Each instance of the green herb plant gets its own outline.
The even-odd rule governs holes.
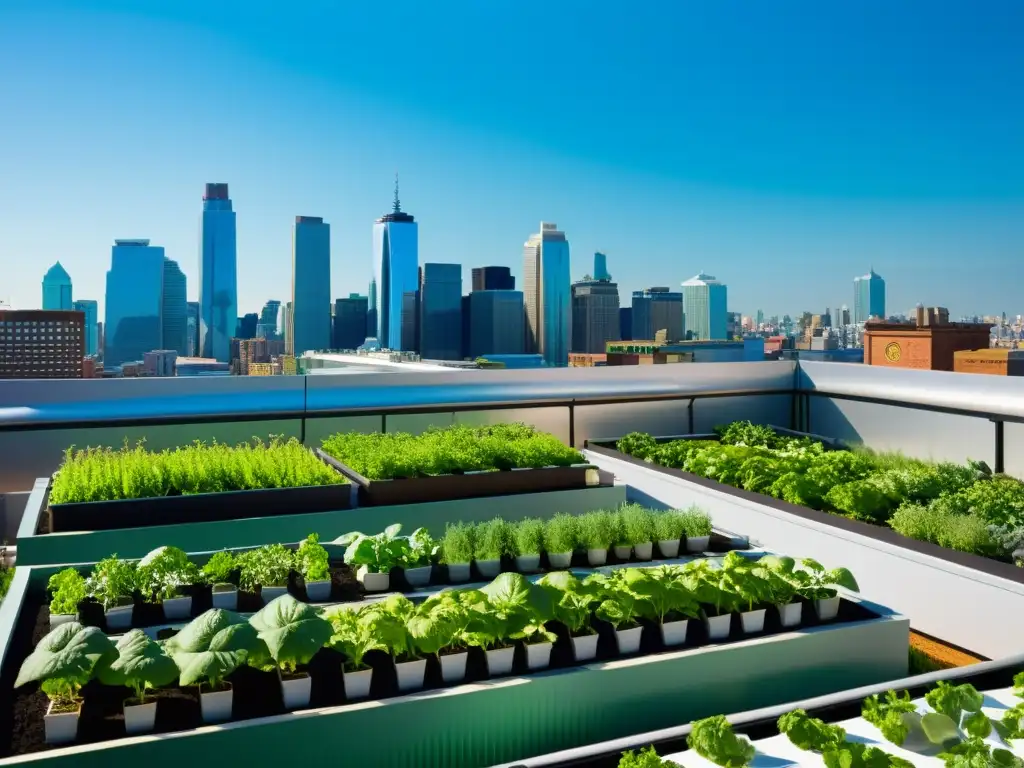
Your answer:
[[[654,514],[653,523],[654,531],[653,536],[656,541],[679,541],[686,532],[687,526],[686,514],[680,510],[668,510]]]
[[[717,765],[727,768],[741,768],[750,764],[755,756],[755,748],[746,738],[736,735],[724,716],[719,715],[699,720],[692,724],[690,733],[687,738],[687,745],[701,756]]]
[[[628,629],[637,626],[642,610],[642,598],[631,587],[631,573],[639,569],[622,568],[614,571],[608,575],[593,573],[584,580],[584,586],[596,592],[598,604],[594,614],[600,619],[609,623],[616,630]]]
[[[512,525],[501,518],[495,518],[489,521],[476,524],[473,539],[474,560],[495,560],[512,554],[514,546],[514,530]]]
[[[514,535],[515,555],[539,555],[545,548],[545,521],[535,518],[526,518],[515,524]]]
[[[290,573],[295,566],[295,552],[280,544],[270,544],[242,553],[238,558],[240,570],[240,588],[253,594],[260,587],[280,587],[287,586]]]
[[[636,503],[625,503],[618,511],[619,534],[621,538],[620,544],[634,546],[652,541],[654,530],[654,518],[651,511]]]
[[[408,538],[408,549],[401,564],[406,569],[430,566],[440,557],[441,543],[433,538],[426,528],[421,527],[413,531]]]
[[[688,587],[683,569],[669,566],[662,566],[654,568],[626,568],[622,578],[626,587],[639,597],[639,601],[635,609],[641,617],[663,624],[667,622],[699,617],[699,607],[696,596]]]
[[[307,583],[329,580],[331,576],[330,571],[330,557],[326,549],[320,544],[318,535],[313,533],[300,543],[296,553],[296,560],[297,568]]]
[[[587,512],[577,518],[580,544],[585,550],[607,550],[612,543],[616,533],[615,528],[615,520],[613,514],[603,510]]]
[[[345,656],[344,671],[354,672],[369,668],[363,659],[368,652],[385,649],[374,633],[372,625],[363,612],[346,607],[339,606],[329,610],[324,616],[332,625],[332,635],[327,643],[328,647]]]
[[[105,610],[130,603],[137,587],[137,569],[135,563],[119,559],[117,555],[113,554],[97,563],[87,581],[86,588],[89,596],[97,600]]]
[[[683,532],[687,538],[698,538],[710,536],[712,532],[712,523],[709,515],[701,510],[697,506],[693,506],[681,513],[682,519]]]
[[[199,583],[203,580],[199,568],[192,562],[184,551],[175,547],[161,547],[149,553],[138,562],[136,579],[139,590],[145,600],[152,602],[160,602],[180,596],[186,588]]]
[[[441,560],[445,565],[462,565],[470,563],[473,559],[476,548],[475,542],[476,528],[470,524],[457,522],[447,524],[440,546]]]
[[[537,585],[546,591],[550,600],[553,618],[561,623],[568,629],[571,636],[576,637],[596,634],[591,622],[592,610],[598,601],[599,594],[593,583],[584,583],[567,571],[558,571],[548,573],[538,580]]]
[[[48,581],[47,588],[51,596],[51,600],[49,609],[51,615],[77,615],[79,604],[88,597],[87,581],[75,568],[66,568],[51,576]]]
[[[201,570],[202,578],[210,585],[233,585],[237,582],[238,560],[230,551],[220,551],[213,554]]]
[[[548,520],[544,532],[544,541],[547,552],[557,554],[569,553],[574,551],[580,546],[580,537],[579,524],[576,517],[562,513],[558,513]]]

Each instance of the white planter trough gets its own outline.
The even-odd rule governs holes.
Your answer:
[[[684,620],[665,622],[660,626],[663,643],[667,647],[672,647],[684,644],[686,640],[689,620]]]
[[[710,540],[710,536],[688,537],[686,539],[686,551],[693,553],[701,553],[706,551],[709,545]]]
[[[307,674],[297,675],[286,679],[279,670],[279,677],[281,681],[283,698],[285,709],[290,710],[308,708],[311,694],[311,677]]]
[[[432,566],[428,565],[419,567],[405,569],[404,574],[406,579],[410,585],[415,588],[425,587],[429,585],[432,573]]]
[[[390,585],[390,573],[385,573],[371,572],[367,566],[361,566],[357,571],[357,580],[361,583],[368,592],[377,592],[386,591]]]
[[[287,593],[287,586],[261,586],[261,599],[265,605],[277,598]]]
[[[630,546],[617,545],[613,547],[613,551],[616,557],[620,560],[628,561],[631,557],[632,553],[632,547]]]
[[[717,616],[709,616],[705,615],[704,619],[708,634],[709,640],[719,640],[729,638],[731,623],[731,614]]]
[[[352,672],[346,671],[343,672],[344,685],[346,698],[349,700],[354,700],[368,697],[370,690],[372,679],[372,668]]]
[[[653,546],[652,542],[642,542],[634,545],[633,550],[637,559],[643,561],[648,561],[652,559],[653,553]]]
[[[178,620],[187,619],[191,616],[192,596],[180,596],[175,598],[163,599],[162,604],[165,618],[168,620]]]
[[[424,684],[426,665],[426,660],[420,659],[412,661],[396,663],[396,667],[398,687],[400,691],[405,691],[416,690],[422,688]]]
[[[588,563],[594,567],[603,566],[607,561],[608,549],[588,549]]]
[[[792,627],[797,626],[801,623],[802,617],[802,609],[803,605],[800,601],[777,606],[781,623],[783,627]]]
[[[44,738],[46,743],[56,745],[69,743],[76,740],[80,713],[80,707],[74,711],[58,713],[53,713],[54,702],[50,701],[44,720]]]
[[[233,611],[237,610],[238,590],[236,586],[229,584],[218,584],[213,586],[212,591],[212,607],[220,609]]]
[[[678,538],[673,540],[661,540],[657,542],[658,548],[662,558],[669,559],[678,557],[681,542]]]
[[[815,609],[819,619],[822,621],[827,621],[835,619],[837,617],[841,599],[838,596],[830,598],[814,600]]]
[[[124,706],[124,721],[127,735],[146,733],[153,731],[155,725],[157,702],[153,701],[147,703],[130,705],[126,702]]]
[[[501,562],[499,558],[494,559],[478,560],[475,561],[478,570],[483,578],[488,579],[493,579],[497,577],[501,570]]]
[[[316,603],[329,601],[331,596],[331,580],[327,580],[307,581],[305,584],[307,596],[310,602]]]
[[[447,568],[449,581],[453,583],[464,583],[470,580],[470,563],[458,563],[456,564],[448,564]]]
[[[572,552],[566,553],[548,553],[549,562],[552,568],[559,569],[566,569],[570,567],[572,558]]]
[[[743,632],[749,634],[758,633],[763,631],[766,614],[766,609],[757,609],[757,610],[742,612],[740,615]]]
[[[130,628],[132,623],[134,608],[134,604],[128,604],[105,609],[105,617],[108,630],[125,629]]]
[[[525,644],[527,663],[528,669],[535,670],[547,668],[550,664],[550,660],[553,644],[549,642],[541,643],[529,643]]]
[[[225,690],[205,692],[200,689],[200,698],[202,718],[205,723],[219,723],[232,719],[233,691],[229,683]]]
[[[598,635],[594,634],[581,636],[571,637],[575,660],[579,662],[585,661],[595,658],[597,649]]]
[[[495,677],[510,674],[512,670],[514,657],[515,647],[494,649],[486,651],[488,671],[490,677]]]
[[[615,635],[619,653],[621,655],[627,655],[639,652],[643,628],[641,627],[616,630]]]
[[[524,554],[516,557],[516,568],[522,573],[534,573],[540,570],[540,554]]]
[[[52,614],[51,612],[49,622],[51,630],[61,625],[77,620],[77,614]]]
[[[466,667],[468,656],[468,652],[461,652],[438,656],[439,657],[443,682],[452,683],[458,682],[464,679],[466,674]]]

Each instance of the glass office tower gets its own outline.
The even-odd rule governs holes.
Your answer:
[[[885,319],[885,280],[871,269],[868,274],[854,279],[854,311],[853,320],[854,324],[861,324],[874,317]]]
[[[332,335],[330,285],[330,225],[324,222],[322,217],[296,216],[293,239],[293,265],[291,329],[294,353],[297,357],[307,351],[329,349],[332,345]]]
[[[423,265],[419,301],[420,313],[419,330],[420,334],[419,353],[424,359],[445,360],[460,360],[462,348],[462,265],[458,264],[427,263]]]
[[[556,224],[542,222],[540,232],[531,236],[524,246],[524,286],[527,352],[540,354],[549,366],[567,366],[571,332],[570,263],[569,244],[562,232],[558,231]]]
[[[208,183],[205,187],[201,225],[201,251],[199,269],[199,301],[200,307],[199,356],[225,362],[231,361],[231,339],[235,332],[237,321],[237,288],[236,215],[233,210],[226,183]]]
[[[73,309],[84,313],[84,347],[86,356],[97,356],[99,351],[98,301],[92,300],[74,300]]]
[[[728,340],[727,287],[712,276],[701,273],[682,284],[683,290],[683,306],[686,328],[693,340]]]
[[[373,232],[374,262],[379,265],[379,339],[381,347],[397,350],[412,351],[416,337],[414,326],[416,322],[415,301],[418,289],[419,276],[418,251],[418,230],[413,216],[401,211],[396,180],[393,210],[376,221]]]
[[[163,312],[164,251],[163,247],[149,246],[149,239],[116,240],[112,250],[111,269],[107,272],[106,285],[104,335],[104,362],[106,366],[118,366],[126,362],[142,361],[145,353],[162,348]]]
[[[165,258],[164,265],[163,303],[162,310],[162,349],[175,351],[181,356],[189,356],[188,343],[188,307],[186,285],[186,277],[176,261]]]
[[[261,311],[257,331],[257,336],[271,340],[278,338],[278,318],[280,311],[281,302],[277,300],[268,300]]]
[[[665,330],[667,341],[681,341],[685,339],[685,323],[683,307],[683,293],[670,291],[668,287],[653,287],[633,292],[631,302],[631,327],[627,337],[632,340],[654,340],[658,331]]]
[[[46,273],[42,281],[42,309],[68,311],[73,309],[72,292],[72,280],[58,260]]]

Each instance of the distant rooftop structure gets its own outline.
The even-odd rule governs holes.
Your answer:
[[[148,247],[150,243],[149,238],[145,239],[136,238],[134,239],[114,239],[115,246],[124,247]]]
[[[305,372],[311,375],[360,373],[391,373],[440,372],[458,370],[452,367],[423,361],[416,354],[384,350],[379,352],[363,351],[319,353],[309,351],[301,358]]]

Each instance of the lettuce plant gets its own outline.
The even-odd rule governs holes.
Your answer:
[[[373,634],[396,661],[405,661],[419,658],[418,650],[409,628],[409,622],[416,613],[416,605],[402,595],[392,595],[386,599],[362,609],[363,616]]]
[[[755,755],[755,748],[748,740],[735,734],[724,716],[719,715],[696,721],[692,724],[690,733],[687,738],[687,745],[701,756],[717,765],[729,768],[741,768],[750,764]]]
[[[87,582],[87,592],[107,609],[130,603],[137,587],[137,571],[135,563],[119,559],[116,554],[97,562]]]
[[[911,726],[908,722],[906,715],[916,715],[917,708],[906,691],[898,694],[890,689],[882,698],[875,694],[864,700],[861,715],[864,720],[878,728],[886,739],[894,744],[901,745],[911,730]]]
[[[295,565],[295,552],[280,544],[271,544],[241,554],[238,558],[240,569],[240,587],[247,592],[255,592],[258,587],[279,587],[286,586],[291,572]]]
[[[253,626],[239,615],[220,609],[211,609],[196,618],[170,639],[164,641],[165,650],[179,669],[180,685],[185,686],[206,684],[212,691],[221,687],[225,678],[243,664],[248,663],[255,667],[263,667],[269,659],[269,651]]]
[[[695,594],[688,589],[683,568],[669,566],[662,566],[654,568],[627,568],[623,578],[626,586],[640,598],[636,608],[640,616],[659,623],[686,618],[696,618],[699,614],[699,607]]]
[[[685,585],[695,596],[699,603],[714,608],[715,615],[722,615],[739,610],[745,601],[734,591],[734,585],[729,575],[724,569],[713,566],[709,560],[703,559],[694,561],[686,566],[684,578]]]
[[[473,537],[474,560],[490,560],[499,559],[512,553],[514,546],[513,540],[514,532],[512,525],[500,517],[476,525]]]
[[[30,682],[40,682],[43,690],[59,711],[75,710],[81,687],[91,679],[97,666],[106,663],[116,654],[113,644],[99,628],[86,627],[76,622],[70,622],[59,626],[43,637],[21,666],[14,687],[18,688]]]
[[[843,741],[843,743],[823,751],[821,757],[826,768],[914,768],[914,764],[906,760],[894,756],[877,747],[860,742]]]
[[[202,582],[201,572],[182,549],[164,546],[152,551],[140,560],[137,567],[137,585],[144,599],[151,602],[159,602],[179,596],[184,588]]]
[[[49,608],[51,615],[76,615],[78,611],[78,605],[88,597],[87,581],[75,568],[66,568],[51,576],[48,581],[47,588],[51,596],[51,600]]]
[[[838,748],[846,741],[846,731],[839,726],[826,723],[821,719],[809,717],[804,710],[799,709],[779,717],[777,725],[779,732],[786,735],[792,743],[800,749],[821,752]]]
[[[652,745],[635,753],[631,750],[624,752],[618,764],[618,768],[675,768],[676,764],[668,760],[663,760],[660,758]]]
[[[236,574],[238,567],[238,561],[232,553],[227,551],[220,551],[211,556],[207,563],[201,568],[201,574],[206,583],[211,585],[236,583],[237,578]]]
[[[575,551],[580,543],[578,521],[576,517],[562,513],[558,513],[548,520],[545,528],[544,537],[545,549],[550,553],[561,554]]]
[[[363,657],[372,650],[384,650],[384,646],[375,635],[371,624],[363,611],[341,606],[337,606],[324,614],[324,618],[330,622],[333,632],[326,646],[346,656],[345,669],[352,672],[367,668]]]
[[[658,445],[655,439],[649,434],[638,432],[633,432],[623,437],[615,444],[618,451],[642,460],[646,460],[654,454],[658,450]]]
[[[550,593],[543,588],[530,582],[518,573],[503,573],[488,585],[479,590],[466,590],[463,597],[469,609],[469,623],[464,634],[467,644],[485,649],[507,647],[510,642],[517,639],[540,640],[550,638],[543,624],[552,613],[552,601]]]
[[[535,518],[526,518],[515,524],[514,537],[515,555],[539,555],[545,548],[544,538],[545,530],[545,521]]]
[[[721,570],[721,576],[725,583],[745,604],[748,611],[754,610],[756,605],[771,602],[773,595],[770,569],[733,551],[727,554],[722,563]]]
[[[467,564],[472,561],[475,550],[475,538],[476,530],[474,525],[459,522],[446,524],[445,535],[441,541],[441,561],[447,565],[456,565]]]
[[[330,579],[330,559],[327,550],[320,544],[318,535],[314,533],[301,542],[296,553],[296,559],[297,567],[306,582],[325,581]]]
[[[441,543],[434,539],[426,528],[421,527],[415,530],[407,539],[409,547],[401,563],[402,567],[407,569],[412,568],[429,566],[440,556]]]
[[[546,574],[537,582],[537,586],[546,590],[551,601],[553,617],[567,628],[572,636],[590,635],[596,633],[591,624],[591,612],[598,599],[598,593],[592,584],[584,584],[566,570]]]
[[[402,526],[399,524],[392,524],[379,534],[370,536],[357,532],[349,532],[332,542],[336,545],[345,547],[344,562],[349,565],[357,567],[364,566],[372,572],[387,573],[407,560],[411,548],[408,538],[399,536]]]
[[[598,604],[594,614],[600,619],[609,623],[615,630],[631,628],[636,626],[642,610],[642,601],[640,596],[630,588],[630,572],[637,569],[622,568],[614,571],[608,576],[598,573],[592,574],[584,580],[584,586],[596,591]]]
[[[768,597],[770,602],[778,606],[784,606],[793,602],[799,592],[801,583],[795,571],[795,559],[785,556],[765,555],[757,561],[758,566],[766,570]]]
[[[473,619],[467,598],[468,591],[455,591],[449,590],[430,598],[416,607],[408,623],[408,628],[414,644],[419,652],[438,657],[442,651],[460,649],[466,645],[466,636]]]
[[[274,599],[250,618],[249,622],[265,645],[275,664],[285,673],[295,673],[299,667],[308,664],[314,655],[329,642],[333,634],[332,625],[313,607],[286,594]]]
[[[179,678],[178,666],[166,652],[164,646],[152,640],[141,630],[136,629],[122,636],[116,646],[116,656],[107,664],[101,664],[97,671],[97,678],[105,685],[130,687],[134,692],[136,702],[143,704],[146,690],[168,686]]]
[[[978,737],[972,737],[964,741],[951,746],[938,755],[947,768],[973,768],[980,766],[999,768],[1024,768],[1024,761],[1009,750],[993,746]]]

